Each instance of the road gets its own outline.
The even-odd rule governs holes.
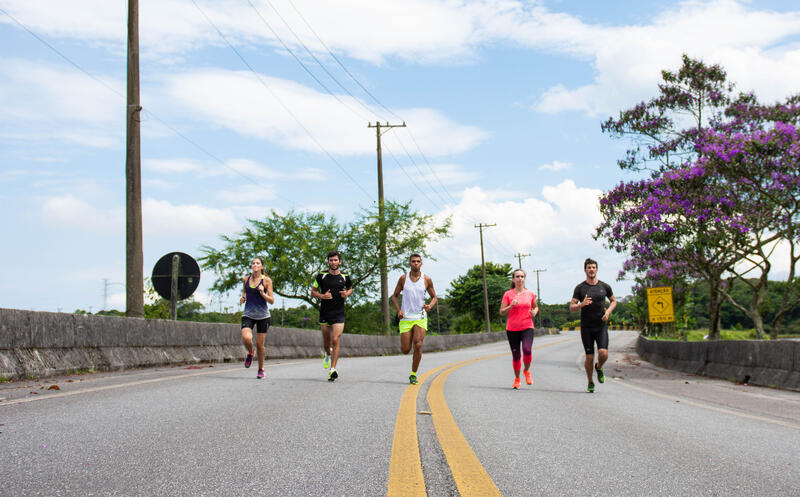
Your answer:
[[[0,395],[0,495],[149,495],[386,496],[667,496],[800,496],[800,393],[743,386],[665,371],[639,362],[630,348],[634,332],[613,332],[607,381],[593,394],[586,393],[580,341],[576,332],[535,338],[534,385],[512,390],[511,359],[505,342],[423,356],[423,383],[409,387],[410,356],[341,359],[339,381],[329,383],[319,360],[269,361],[265,380],[255,379],[256,370],[233,364],[88,375],[2,385]]]

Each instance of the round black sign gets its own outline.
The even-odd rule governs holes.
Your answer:
[[[153,269],[151,282],[154,288],[159,295],[166,300],[170,300],[172,269],[172,261],[174,254],[179,257],[180,265],[178,277],[178,299],[185,299],[192,295],[199,285],[200,279],[200,268],[196,261],[190,256],[184,253],[178,252],[173,252],[165,255],[157,261]]]

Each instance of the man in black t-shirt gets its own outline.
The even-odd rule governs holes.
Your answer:
[[[335,381],[338,377],[337,365],[340,345],[340,338],[343,333],[345,319],[344,300],[352,294],[352,283],[349,277],[340,271],[341,258],[339,252],[332,251],[327,255],[328,272],[317,275],[311,289],[311,297],[320,299],[320,315],[319,322],[322,332],[324,345],[323,360],[323,367],[329,370],[328,381]]]
[[[593,374],[595,369],[600,383],[604,383],[604,374],[602,368],[608,357],[608,346],[609,340],[607,323],[610,315],[617,303],[610,285],[597,279],[597,262],[591,258],[587,258],[584,263],[584,270],[587,278],[575,288],[569,308],[571,312],[581,310],[581,336],[586,355],[585,368],[588,380],[587,392],[594,392]],[[594,346],[597,342],[598,360],[596,366],[594,362]],[[606,298],[611,302],[607,310],[604,304]]]

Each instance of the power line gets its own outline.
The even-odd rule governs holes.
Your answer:
[[[271,2],[266,0],[272,9],[293,35],[297,41],[334,82],[370,113],[374,112],[348,90],[325,66],[313,53]],[[350,72],[323,41],[294,4],[290,2],[294,10],[321,44],[331,56],[356,84],[380,106],[396,117],[400,117],[380,101]],[[262,20],[283,46],[324,89],[342,103],[345,104],[314,76],[305,65],[284,42],[277,33],[262,17]],[[416,162],[398,137],[398,142],[415,167]],[[421,174],[421,178],[433,192],[439,195],[424,175]],[[251,7],[258,12],[251,0],[247,0]],[[438,178],[434,170],[429,167],[434,176]],[[410,178],[412,182],[416,185],[416,181]],[[448,203],[442,199],[444,204]],[[451,200],[455,201],[451,195]]]
[[[11,19],[21,28],[27,32],[33,37],[82,73],[122,99],[127,97],[98,77],[89,72],[60,51],[3,9],[0,7],[0,11]],[[258,186],[268,188],[268,186],[259,182],[230,166],[224,161],[209,151],[177,129],[169,124],[154,113],[147,109],[142,109],[142,112],[159,122],[182,139],[203,153],[240,176]],[[297,203],[276,193],[275,196],[295,206],[299,205]]]
[[[268,21],[260,13],[251,0],[247,0],[248,3],[271,33],[292,56],[299,65],[319,84],[322,89],[333,97],[355,115],[362,119],[363,117],[322,82],[295,53],[281,37]],[[314,54],[270,1],[266,0],[268,4],[298,42],[312,58],[332,80],[369,113],[373,114],[374,110],[370,108],[348,90],[327,68]],[[403,170],[415,187],[419,190],[427,197],[418,184],[417,180],[410,176]],[[417,164],[409,153],[402,141],[398,139],[398,141],[412,163]],[[423,182],[427,183],[430,190],[438,195],[425,176],[420,173],[420,177]]]
[[[385,105],[366,88],[346,67],[325,43],[298,9],[291,0],[287,0],[298,15],[324,48],[325,48],[330,55],[347,74],[369,97],[381,107],[398,119],[405,121],[397,114]]]
[[[273,35],[311,77],[328,93],[357,116],[363,120],[364,116],[360,115],[334,93],[307,67],[287,44],[283,40],[264,17],[263,17],[258,9],[254,6],[250,0],[247,0],[248,3],[255,12],[265,26],[271,31]],[[336,83],[352,96],[349,91],[340,84],[327,70],[303,43],[299,39],[295,33],[278,12],[269,2],[267,2],[281,19],[287,27],[311,56]],[[368,107],[367,112],[372,112]],[[368,116],[367,119],[368,121],[371,116]],[[357,101],[359,100],[352,97]]]
[[[230,42],[221,31],[198,5],[195,0],[191,0],[193,4],[228,46],[255,76],[260,83],[307,134],[323,153],[325,153],[329,158],[345,175],[350,181],[362,191],[367,198],[371,200],[371,196],[364,187],[359,184],[352,176],[317,139],[291,110],[275,93],[263,80],[260,74],[254,69],[234,46]]]

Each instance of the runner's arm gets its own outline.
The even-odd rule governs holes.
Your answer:
[[[398,280],[397,284],[391,298],[393,304],[395,308],[397,314],[400,319],[404,318],[404,314],[399,305],[398,300],[404,286],[406,276],[404,273]]]
[[[615,297],[615,296],[612,295],[608,297],[610,302],[610,304],[608,308],[605,312],[602,318],[604,322],[608,321],[610,315],[613,311],[617,305],[617,301]]]
[[[431,278],[426,275],[426,289],[432,300],[427,304],[423,306],[427,313],[429,311],[438,303],[438,299],[434,287],[433,283]]]
[[[260,292],[263,298],[270,304],[274,304],[274,300],[272,280],[268,277],[266,277],[262,280],[264,283],[263,287],[260,287]]]

